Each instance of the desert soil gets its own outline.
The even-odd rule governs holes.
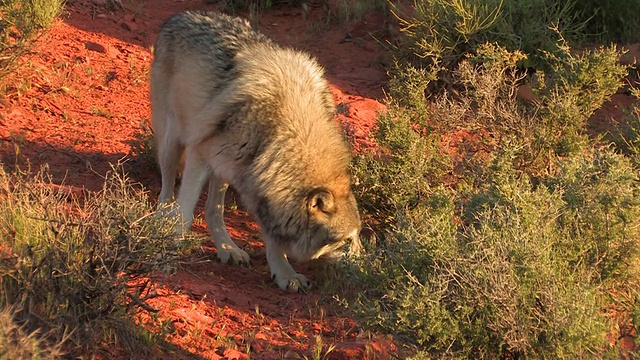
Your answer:
[[[25,65],[10,76],[0,111],[0,160],[6,168],[29,168],[34,172],[46,163],[55,182],[76,193],[99,190],[112,164],[123,163],[131,178],[147,188],[153,199],[160,191],[159,174],[153,166],[131,156],[136,134],[149,125],[150,116],[148,79],[152,47],[160,23],[174,13],[188,9],[217,10],[217,5],[200,0],[122,1],[123,8],[112,7],[109,0],[69,0],[63,15],[37,42],[32,52],[23,59]],[[397,346],[387,337],[366,331],[331,299],[313,290],[306,294],[290,294],[279,289],[271,281],[258,228],[251,216],[240,207],[230,206],[226,216],[229,233],[252,257],[252,266],[248,268],[221,264],[215,260],[215,250],[210,240],[186,259],[175,274],[158,274],[154,279],[158,296],[150,301],[150,305],[160,310],[157,317],[141,314],[138,320],[154,332],[164,328],[168,345],[150,354],[131,354],[115,347],[99,358],[131,358],[272,359],[310,357],[320,346],[328,359],[363,359],[396,357]],[[373,14],[360,21],[327,23],[326,9],[311,7],[305,18],[300,7],[281,6],[261,14],[258,21],[259,29],[279,42],[312,53],[326,69],[339,112],[338,119],[353,139],[355,151],[370,145],[368,138],[378,111],[384,111],[383,98],[387,79],[388,53],[381,44],[390,41],[387,20],[382,14]],[[596,125],[610,125],[610,112],[618,114],[620,106],[628,106],[628,97],[619,96],[621,101],[608,104],[610,111],[601,112]],[[313,281],[322,277],[315,266],[294,265]],[[200,220],[193,230],[206,235],[205,224]],[[196,215],[202,217],[202,198]],[[228,203],[236,205],[232,195]]]

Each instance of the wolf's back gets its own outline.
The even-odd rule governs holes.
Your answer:
[[[224,77],[233,73],[235,55],[246,48],[261,44],[269,45],[274,44],[269,38],[253,30],[247,21],[221,14],[209,14],[189,11],[175,15],[164,22],[158,35],[154,50],[155,61],[165,67],[164,71],[170,74],[179,62],[197,59],[198,63],[193,65],[200,66],[205,70],[218,76]]]

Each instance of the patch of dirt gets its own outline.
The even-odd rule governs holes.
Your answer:
[[[159,0],[144,2],[121,1],[125,8],[112,7],[113,1],[69,0],[64,15],[38,41],[22,67],[9,78],[0,118],[0,156],[5,168],[28,167],[34,172],[44,165],[48,166],[54,182],[71,192],[96,191],[102,187],[104,176],[114,164],[125,161],[131,177],[149,189],[152,197],[156,197],[160,189],[159,175],[154,167],[131,159],[132,145],[143,126],[148,126],[150,115],[148,74],[152,56],[150,51],[160,24],[173,13],[189,9],[216,10],[216,6],[201,0]],[[225,265],[215,261],[215,252],[211,240],[188,259],[178,273],[156,275],[158,297],[150,301],[150,305],[160,310],[157,316],[140,315],[139,320],[152,330],[162,334],[170,345],[150,358],[243,359],[247,358],[272,359],[309,357],[319,348],[328,359],[389,358],[397,350],[391,339],[364,331],[333,302],[313,290],[308,294],[289,294],[278,289],[271,280],[257,226],[249,215],[241,210],[229,210],[226,217],[230,234],[252,257],[252,266],[248,268]],[[387,78],[385,69],[386,53],[379,41],[384,41],[386,20],[382,14],[371,15],[361,21],[327,26],[322,8],[311,8],[305,21],[301,7],[285,7],[270,10],[259,17],[259,28],[280,43],[310,52],[325,66],[339,110],[338,118],[354,141],[354,147],[369,146],[368,137],[378,111],[385,111],[381,101]],[[313,281],[319,279],[321,271],[311,265],[294,265]],[[131,358],[132,354],[114,348],[107,358]],[[206,233],[203,222],[196,222],[195,231]],[[204,198],[196,209],[201,219]],[[229,204],[236,203],[232,195]]]

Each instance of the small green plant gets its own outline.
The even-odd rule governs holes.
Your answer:
[[[327,23],[333,23],[344,24],[353,21],[361,21],[369,14],[376,11],[387,11],[388,4],[386,0],[339,0],[329,6],[329,11],[327,15]]]
[[[325,348],[324,342],[321,336],[317,335],[314,336],[315,342],[311,349],[311,353],[309,357],[305,356],[304,355],[304,359],[313,360],[321,360],[329,358],[331,352],[335,351],[335,345],[331,345]]]
[[[148,83],[150,74],[150,65],[148,61],[146,61],[142,64],[138,64],[133,55],[130,55],[128,60],[129,68],[129,72],[128,76],[133,85],[137,85],[144,84]]]
[[[10,1],[5,1],[0,4],[0,80],[17,66],[17,61],[28,49],[33,40],[44,30],[49,27],[60,14],[64,4],[65,0],[12,0]]]
[[[92,106],[90,111],[91,115],[102,117],[109,119],[113,116],[112,115],[108,109],[104,107]]]
[[[153,130],[148,120],[141,121],[139,130],[135,132],[134,139],[131,144],[131,155],[135,160],[137,165],[142,164],[146,166],[156,167],[156,149],[155,140],[153,134]]]
[[[221,0],[220,3],[220,9],[225,12],[233,14],[240,11],[256,11],[261,12],[272,7],[277,3],[293,3],[293,1],[285,0],[277,1],[279,0]]]

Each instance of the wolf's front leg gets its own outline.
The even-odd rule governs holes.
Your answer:
[[[265,236],[264,240],[266,248],[266,254],[272,277],[277,284],[281,289],[290,291],[292,292],[305,291],[310,287],[310,281],[304,276],[296,272],[289,263],[285,255],[280,246],[271,239]]]
[[[230,260],[232,263],[249,265],[250,261],[250,257],[244,250],[240,249],[230,237],[228,233],[223,219],[224,213],[224,200],[228,184],[219,179],[215,175],[211,175],[209,182],[209,187],[207,201],[205,207],[205,218],[215,244],[218,259],[223,263],[228,263]]]

